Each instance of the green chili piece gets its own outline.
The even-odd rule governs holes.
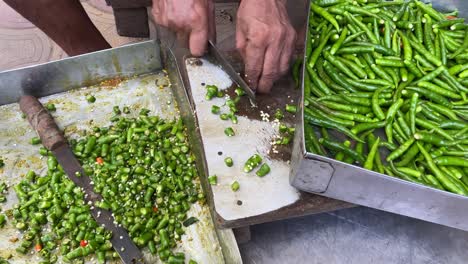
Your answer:
[[[284,117],[284,115],[281,109],[276,109],[275,113],[274,115],[275,119],[282,120]]]
[[[364,163],[365,160],[363,156],[350,148],[336,142],[331,141],[324,138],[320,138],[319,141],[324,147],[345,153],[345,155],[351,156],[352,158],[361,163]]]
[[[264,163],[263,163],[257,171],[256,174],[257,176],[262,177],[266,175],[270,172],[270,168],[268,164]]]
[[[329,39],[334,33],[335,32],[331,31],[327,33],[327,35],[322,39],[320,39],[320,43],[319,46],[314,49],[311,56],[310,55],[310,59],[307,65],[312,69],[313,69],[317,61],[317,60],[320,56]]]
[[[235,133],[232,127],[229,127],[225,128],[224,132],[226,136],[231,137],[235,135]]]
[[[0,228],[4,227],[4,226],[6,222],[6,216],[4,214],[0,214]]]
[[[421,179],[422,175],[423,174],[419,171],[406,167],[396,167],[398,171],[399,171],[406,174],[418,179]]]
[[[465,195],[465,197],[468,193],[459,182],[457,182],[443,174],[437,166],[432,159],[430,155],[419,142],[416,142],[427,163],[429,168],[434,174],[437,179],[444,187],[446,189],[450,191],[461,195]]]
[[[372,97],[372,109],[377,118],[378,118],[381,120],[385,119],[385,115],[380,106],[378,102],[379,97],[380,93],[386,89],[387,88],[383,87],[375,91]]]
[[[93,95],[90,94],[86,96],[86,99],[88,103],[93,103],[97,100],[96,99]]]
[[[235,192],[239,190],[240,186],[241,185],[237,182],[239,181],[234,181],[231,185],[231,190]]]
[[[410,138],[403,144],[387,156],[387,161],[391,161],[401,156],[412,146],[415,141],[415,139],[414,138]]]
[[[461,96],[451,91],[443,89],[443,88],[436,85],[432,83],[425,81],[418,81],[418,86],[426,89],[435,93],[437,93],[445,97],[448,97],[452,99],[461,99]]]
[[[31,137],[30,143],[33,145],[37,145],[41,143],[41,139],[38,137],[33,137],[32,139]]]
[[[369,170],[373,170],[374,162],[376,153],[377,153],[380,140],[380,138],[377,138],[371,148],[367,157],[367,158],[364,163],[364,168]]]
[[[220,111],[220,107],[216,105],[212,105],[211,110],[212,113],[214,114],[218,114]]]
[[[191,217],[187,219],[183,222],[183,226],[187,227],[199,221],[198,218],[194,217]]]
[[[52,112],[56,111],[56,109],[55,104],[51,103],[48,103],[43,106],[50,112]]]
[[[410,103],[409,115],[410,123],[410,128],[412,133],[414,134],[416,131],[416,111],[418,102],[419,94],[417,93],[413,93]]]
[[[342,31],[339,38],[333,45],[330,50],[331,55],[333,55],[338,51],[345,40],[348,34],[348,29],[345,27]]]
[[[297,107],[294,105],[292,105],[286,104],[285,109],[287,112],[295,114],[297,111]]]
[[[220,119],[223,120],[228,120],[229,119],[229,115],[225,113],[223,113],[220,115]]]
[[[258,166],[259,166],[262,161],[263,160],[261,156],[257,154],[255,154],[249,158],[246,162],[244,166],[244,172],[248,173],[249,172],[250,172]]]
[[[226,157],[224,160],[225,163],[227,167],[232,167],[233,165],[233,159],[230,157]]]
[[[335,18],[331,14],[327,12],[327,10],[313,3],[310,6],[311,10],[315,13],[321,16],[325,19],[329,21],[335,28],[339,33],[340,29],[340,28],[338,23]]]
[[[307,125],[304,127],[305,139],[306,143],[306,147],[309,152],[316,153],[320,155],[325,155],[325,154],[321,146],[320,145],[316,135],[312,127]]]
[[[211,175],[213,176],[208,177],[208,180],[211,185],[217,185],[217,176],[215,175]]]
[[[446,156],[442,156],[434,159],[435,164],[443,166],[451,166],[468,167],[468,160],[465,158],[456,157]]]

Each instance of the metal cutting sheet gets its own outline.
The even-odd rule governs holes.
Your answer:
[[[208,168],[209,175],[217,175],[218,184],[211,187],[216,212],[224,221],[232,221],[263,214],[294,203],[300,198],[297,190],[289,185],[288,175],[290,167],[288,161],[284,160],[271,158],[271,141],[278,133],[278,127],[272,123],[260,118],[261,112],[255,110],[259,120],[257,120],[242,116],[238,116],[238,124],[233,124],[229,121],[220,120],[219,115],[211,114],[211,105],[217,105],[221,107],[221,112],[228,112],[228,107],[224,105],[225,98],[215,98],[211,100],[205,100],[206,90],[205,85],[212,84],[224,91],[232,86],[232,81],[222,68],[202,58],[202,66],[197,63],[187,63],[187,70],[190,81],[191,93],[198,121]],[[271,167],[271,172],[263,178],[256,176],[255,172],[243,173],[243,167],[246,160],[255,153],[260,154]],[[224,133],[224,128],[230,126],[234,128],[236,135],[228,138]],[[234,161],[234,167],[227,167],[223,161],[226,156],[232,157]],[[240,184],[240,189],[236,192],[231,191],[230,184],[237,180]],[[283,107],[285,106],[273,105],[271,107]],[[272,116],[270,121],[274,121]]]
[[[167,119],[172,119],[179,116],[171,87],[159,88],[158,84],[167,84],[168,80],[163,72],[158,72],[153,74],[123,80],[115,79],[114,83],[110,83],[53,95],[41,98],[42,103],[55,103],[57,110],[53,115],[60,129],[70,138],[80,137],[84,131],[94,126],[106,126],[110,125],[109,119],[113,116],[112,108],[115,104],[121,107],[128,105],[136,116],[141,108],[148,108],[152,113]],[[0,170],[0,182],[5,181],[11,186],[19,182],[27,171],[32,169],[41,174],[47,171],[46,159],[42,159],[38,152],[39,146],[34,146],[29,143],[30,138],[37,136],[25,119],[22,119],[18,104],[14,103],[0,106],[0,156],[5,160],[6,166]],[[186,232],[176,250],[185,252],[188,258],[192,258],[200,263],[223,263],[224,259],[208,206],[197,203],[193,205],[188,214],[190,216],[195,216],[200,219],[198,223],[187,228]],[[10,223],[0,231],[0,257],[6,257],[12,254],[11,263],[24,263],[39,262],[37,258],[31,259],[31,255],[22,255],[15,252],[18,242],[12,242],[12,238],[22,236]],[[2,204],[3,210],[11,209],[17,201],[14,191],[10,188],[6,204]],[[145,252],[146,263],[158,263],[159,259]],[[92,93],[97,99],[95,104],[89,104],[85,98],[87,93]],[[88,258],[88,263],[93,263],[92,259]]]

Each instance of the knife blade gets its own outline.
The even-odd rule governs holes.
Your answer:
[[[69,178],[78,186],[82,188],[85,194],[84,199],[86,203],[94,204],[103,198],[98,194],[94,193],[91,180],[85,173],[79,162],[74,155],[68,143],[52,117],[39,101],[33,96],[25,95],[20,98],[19,104],[21,111],[25,114],[32,127],[36,130],[40,137],[43,145],[53,153]],[[113,247],[125,264],[135,264],[144,263],[143,255],[139,249],[134,243],[125,229],[116,223],[112,215],[111,211],[91,206],[91,213],[94,219],[107,230],[112,232],[111,242]],[[77,173],[82,176],[77,177]]]
[[[191,56],[189,48],[187,35],[181,34],[177,35],[169,29],[160,25],[156,25],[158,41],[161,43],[162,50],[166,49],[175,56],[177,65],[180,72],[181,78],[186,89],[190,89],[190,84],[186,68],[185,59]],[[251,100],[251,104],[255,105],[255,93],[239,75],[221,52],[210,39],[208,42],[208,54],[212,55],[212,56],[228,75],[231,79],[235,83],[244,90]]]
[[[248,85],[239,75],[232,66],[222,54],[221,52],[211,40],[209,40],[208,43],[208,51],[217,61],[223,69],[236,84],[245,91],[252,101],[255,102],[255,91],[252,90]]]

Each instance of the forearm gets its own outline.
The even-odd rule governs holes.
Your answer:
[[[104,49],[111,47],[102,36],[87,15],[81,4],[78,0],[3,0],[19,13],[43,31],[61,47],[68,55],[72,56]]]

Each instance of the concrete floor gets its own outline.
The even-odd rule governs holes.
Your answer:
[[[342,264],[392,263],[411,264],[428,263],[447,264],[468,263],[468,233],[458,230],[367,208],[360,207],[339,211],[253,226],[251,229],[252,237],[251,241],[240,246],[244,262],[248,264],[281,264],[305,263]],[[0,70],[10,69],[67,57],[65,53],[43,33],[0,1],[0,59]],[[111,10],[103,4],[104,0],[82,0],[89,15],[113,47],[140,40],[117,36]]]
[[[447,264],[468,263],[468,233],[463,231],[381,211],[363,207],[339,210],[339,211],[253,226],[251,230],[251,241],[239,246],[245,264],[255,264],[264,263],[273,264],[294,263],[325,264],[372,264],[378,263],[405,264]]]

